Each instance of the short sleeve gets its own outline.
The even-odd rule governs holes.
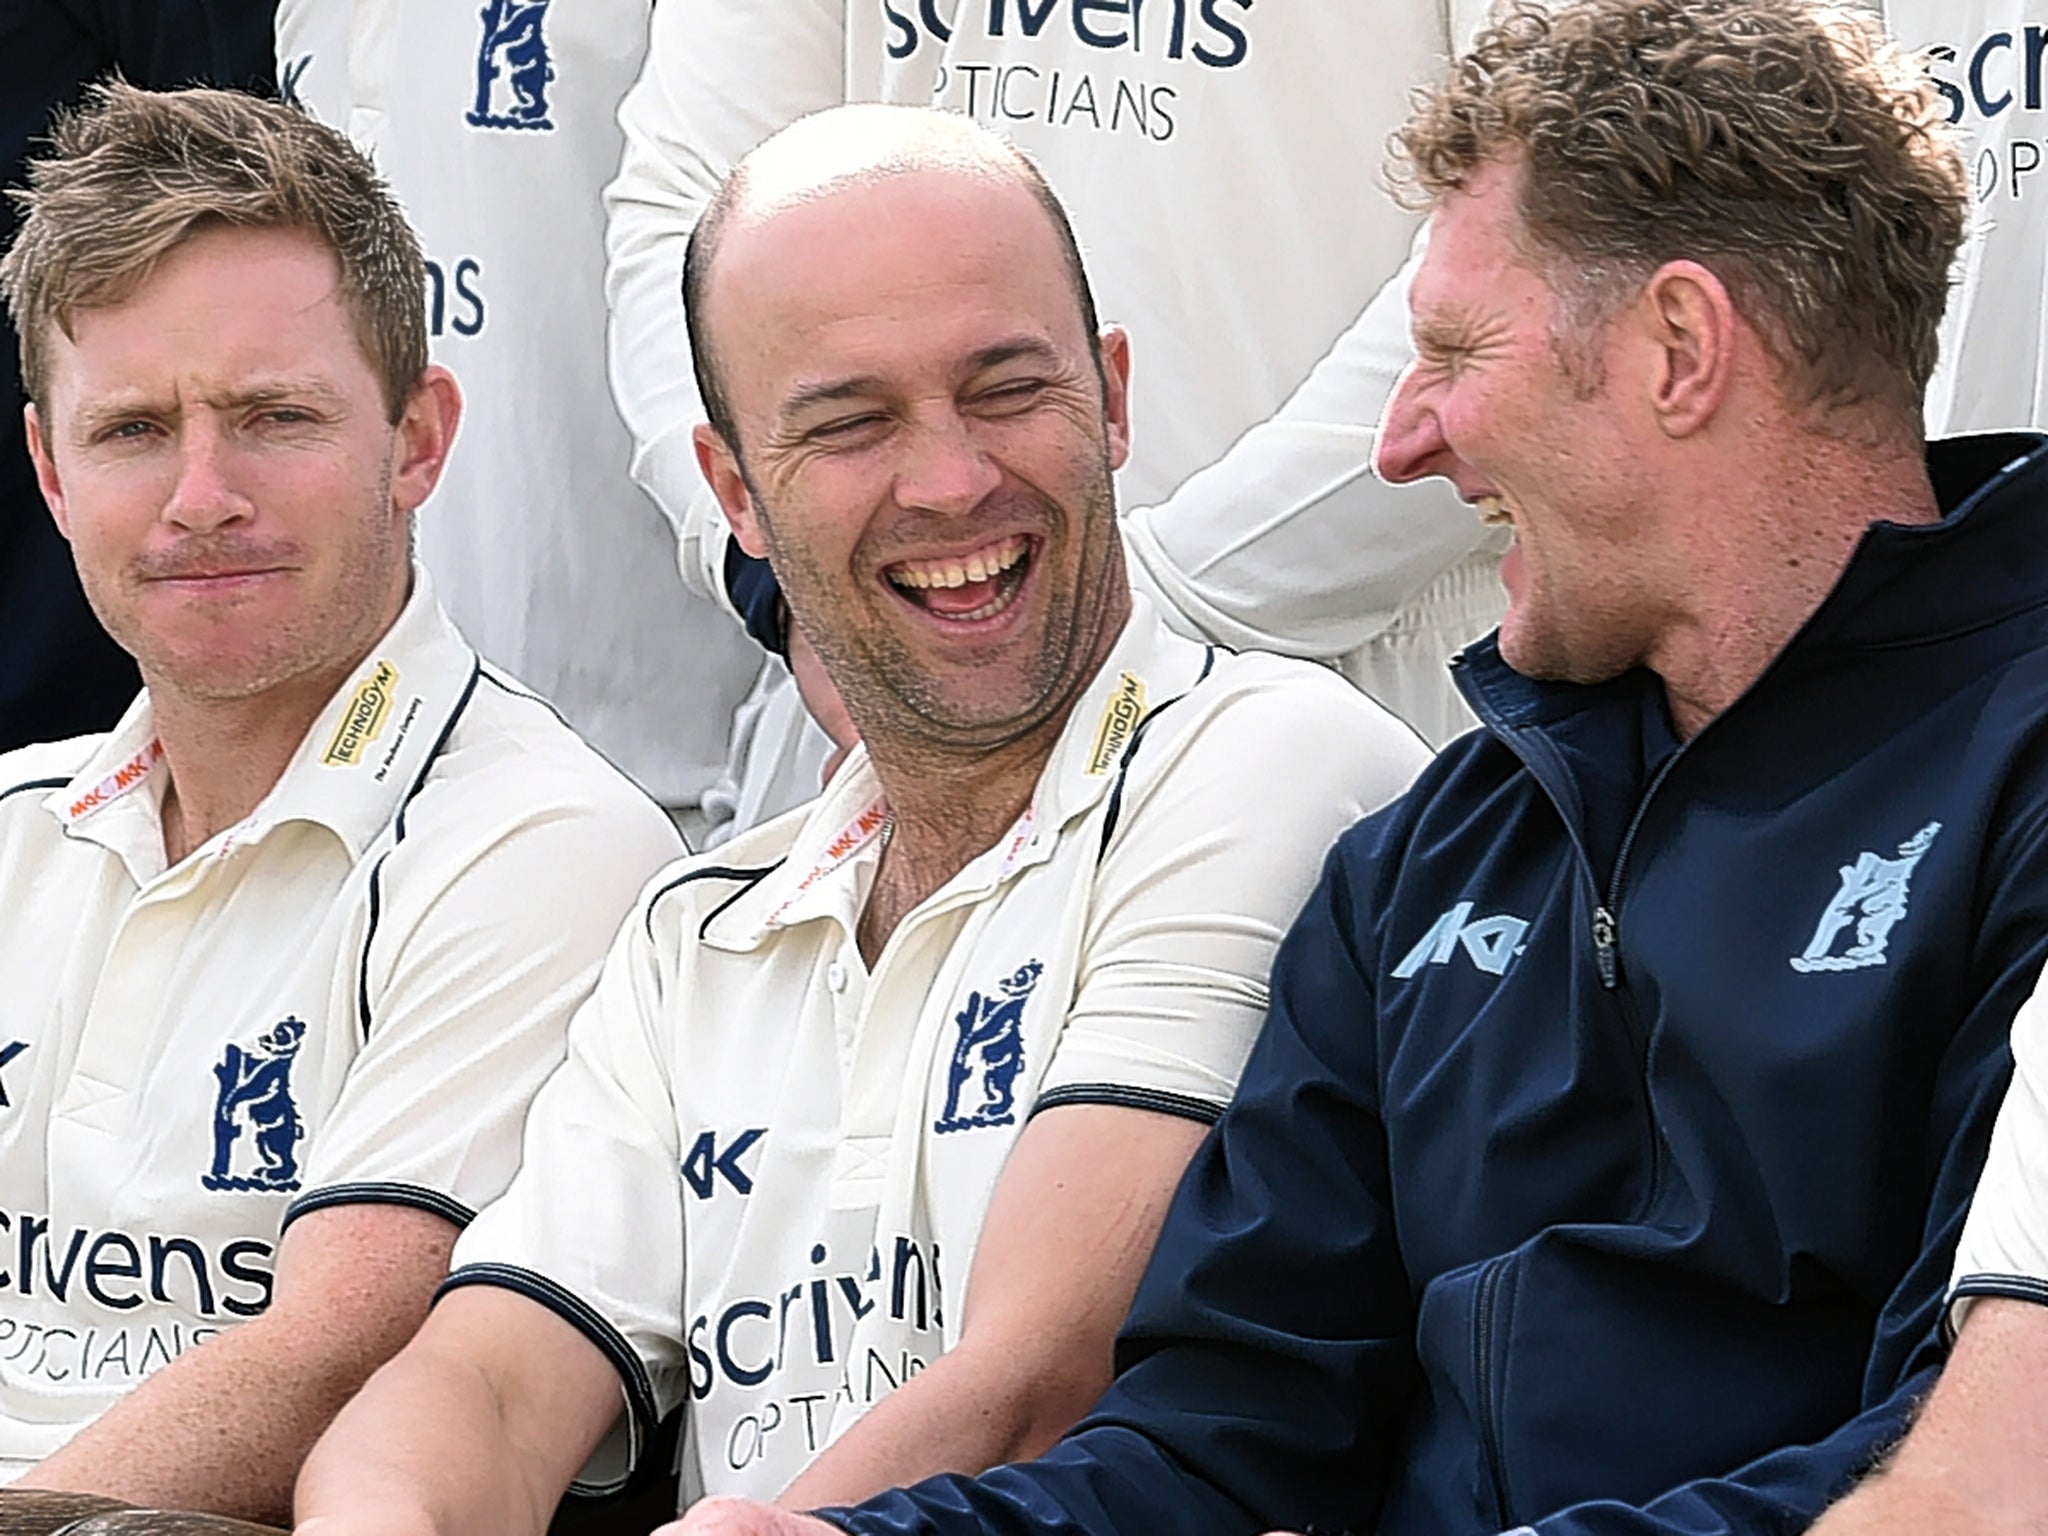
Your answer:
[[[1971,1299],[1989,1294],[2048,1303],[2048,988],[2038,986],[2014,1018],[2011,1035],[2015,1071],[1994,1128],[1987,1160],[1959,1243],[1947,1321],[1951,1331],[1960,1326]]]
[[[1218,706],[1176,731],[1148,729],[1131,750],[1115,828],[1101,856],[1073,1006],[1038,1101],[1039,1109],[1075,1102],[1119,1104],[1212,1120],[1229,1099],[1269,1002],[1268,978],[1277,946],[1314,886],[1325,853],[1345,827],[1403,792],[1429,755],[1413,731],[1332,674],[1303,664],[1260,657],[1231,660],[1250,675]]]
[[[445,1290],[484,1283],[515,1290],[550,1309],[586,1336],[618,1370],[636,1421],[647,1430],[677,1404],[687,1387],[682,1345],[684,1240],[676,1117],[667,1056],[656,1044],[654,1026],[662,1011],[658,966],[643,907],[620,933],[594,994],[570,1024],[567,1057],[536,1098],[526,1124],[521,1166],[505,1195],[482,1212],[458,1241]]]
[[[532,1097],[562,1058],[567,1022],[594,986],[607,949],[642,885],[682,848],[664,813],[621,782],[604,802],[549,795],[544,779],[534,785],[527,807],[493,827],[473,807],[488,797],[457,778],[409,806],[410,832],[386,854],[374,877],[358,1004],[365,1039],[331,1110],[312,1137],[306,1183],[288,1218],[347,1202],[409,1204],[435,1210],[459,1225],[503,1191],[518,1165],[521,1126]]]

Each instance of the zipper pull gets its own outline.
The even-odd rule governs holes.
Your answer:
[[[1597,967],[1603,987],[1612,990],[1618,985],[1617,925],[1614,915],[1604,905],[1596,906],[1592,921],[1592,933]]]

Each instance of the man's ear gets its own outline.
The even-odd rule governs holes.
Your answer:
[[[699,423],[693,430],[693,444],[701,472],[720,506],[737,542],[745,553],[756,558],[767,558],[768,550],[752,498],[736,454],[721,435],[707,423]]]
[[[70,535],[67,509],[56,466],[43,436],[37,407],[32,403],[24,405],[24,422],[27,445],[34,467],[39,489],[60,533],[69,542]]]
[[[410,514],[426,500],[440,478],[457,431],[463,404],[460,390],[452,374],[445,368],[434,364],[425,370],[406,402],[397,426],[398,448],[393,470],[393,499],[397,509]]]
[[[1644,289],[1642,315],[1657,353],[1652,366],[1649,404],[1667,437],[1688,437],[1708,425],[1726,398],[1734,379],[1740,318],[1727,289],[1715,273],[1697,262],[1669,261],[1652,274]]]
[[[1131,374],[1131,354],[1128,334],[1120,326],[1109,326],[1102,331],[1097,342],[1105,389],[1105,413],[1111,469],[1121,469],[1128,459],[1131,445],[1129,394]]]

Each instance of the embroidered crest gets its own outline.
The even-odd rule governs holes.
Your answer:
[[[1860,854],[1855,864],[1840,867],[1841,886],[1824,912],[1804,952],[1790,959],[1791,968],[1803,973],[1843,971],[1885,964],[1889,932],[1906,915],[1910,877],[1942,827],[1933,821],[1898,847],[1898,856],[1890,859],[1867,851]],[[1841,939],[1854,925],[1850,942],[1844,946]]]
[[[209,1190],[286,1192],[298,1190],[297,1143],[305,1134],[291,1089],[290,1074],[307,1027],[300,1019],[288,1016],[247,1050],[230,1042],[213,1071],[219,1085],[213,1122],[214,1150],[211,1170],[200,1181]]]
[[[482,34],[479,46],[475,101],[465,120],[476,127],[543,130],[554,129],[549,114],[548,87],[555,77],[543,27],[550,0],[488,0],[481,14]]]
[[[995,996],[972,991],[955,1020],[959,1032],[950,1061],[944,1111],[933,1127],[938,1133],[1015,1124],[1014,1086],[1025,1062],[1021,1024],[1024,1009],[1042,973],[1042,962],[1033,958],[998,985]]]

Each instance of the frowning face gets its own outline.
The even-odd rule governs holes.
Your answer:
[[[84,588],[104,626],[137,660],[153,692],[206,700],[246,699],[293,687],[324,699],[394,620],[407,594],[409,515],[432,487],[445,447],[439,408],[453,431],[453,383],[433,369],[395,427],[339,293],[337,259],[311,236],[287,229],[205,228],[174,249],[126,300],[76,314],[69,337],[53,329],[47,414],[30,413],[31,445],[43,491],[73,551]]]

